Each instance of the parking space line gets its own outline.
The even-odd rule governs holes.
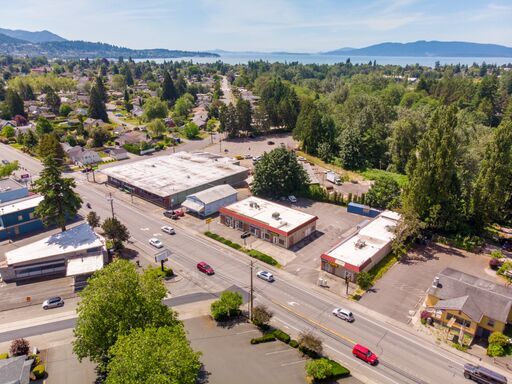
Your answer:
[[[287,366],[303,363],[304,363],[305,360],[301,360],[297,361],[291,362],[281,364],[282,367]]]
[[[296,350],[291,348],[287,348],[282,350],[270,352],[265,353],[265,355],[271,355],[285,352],[294,351]]]
[[[257,330],[249,330],[247,331],[236,333],[236,335],[240,335],[254,332],[260,332]]]

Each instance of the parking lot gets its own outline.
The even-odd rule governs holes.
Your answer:
[[[472,253],[437,244],[433,244],[426,247],[421,247],[410,255],[420,260],[412,260],[406,263],[396,263],[375,285],[372,291],[367,292],[361,299],[360,303],[367,307],[390,317],[403,323],[409,323],[411,318],[423,302],[427,290],[437,273],[448,267],[492,281],[499,281],[493,271],[488,268],[489,255]]]

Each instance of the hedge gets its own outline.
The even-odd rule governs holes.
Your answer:
[[[276,339],[277,339],[287,344],[290,343],[291,339],[291,337],[286,333],[278,329],[277,329],[272,332]]]
[[[1,353],[0,356],[0,360],[7,359],[9,358],[9,353]]]
[[[260,337],[251,339],[251,344],[256,344],[270,342],[277,340],[273,333],[268,333]]]
[[[248,250],[242,247],[240,244],[232,242],[233,241],[223,238],[223,237],[209,231],[203,233],[208,237],[220,242],[230,247],[243,252],[250,256],[270,265],[279,267],[279,263],[272,257],[261,252],[256,250]]]
[[[36,379],[40,379],[44,378],[45,374],[45,366],[42,364],[40,364],[35,367],[32,372],[36,378]]]
[[[306,355],[313,359],[316,359],[320,357],[317,352],[314,351],[306,347],[300,346],[299,344],[298,350],[305,355]]]
[[[299,344],[299,342],[297,340],[293,339],[289,342],[289,345],[293,348],[298,348]]]
[[[332,370],[332,376],[333,378],[337,378],[346,377],[350,375],[350,371],[348,369],[341,365],[337,362],[333,360],[328,359],[329,363],[331,364]]]

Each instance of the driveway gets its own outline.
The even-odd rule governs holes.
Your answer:
[[[427,290],[437,273],[448,267],[495,282],[500,282],[495,273],[488,268],[489,256],[485,254],[476,254],[452,248],[437,243],[426,247],[421,247],[410,254],[419,260],[412,260],[406,263],[396,263],[375,285],[372,291],[368,292],[361,298],[360,303],[367,307],[390,317],[403,323],[409,323],[412,317],[423,301]]]

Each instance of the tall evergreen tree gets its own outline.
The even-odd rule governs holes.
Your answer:
[[[35,192],[42,195],[43,199],[35,210],[35,214],[40,217],[45,225],[58,225],[62,231],[66,231],[66,221],[76,215],[81,205],[82,201],[78,194],[74,192],[75,184],[74,178],[62,178],[62,161],[50,155],[43,160],[43,169],[40,174],[40,178],[35,181]]]
[[[23,100],[16,91],[11,89],[7,89],[5,100],[6,109],[10,119],[11,118],[17,115],[21,115],[27,118],[24,108],[24,104]]]
[[[58,114],[61,104],[61,99],[53,89],[53,88],[49,87],[46,94],[46,103],[47,105],[54,114]]]
[[[509,212],[504,209],[507,204],[512,198],[512,121],[506,121],[497,128],[494,133],[493,140],[487,145],[485,153],[475,185],[475,190],[472,208],[473,217],[476,224],[480,228],[496,220],[503,220]]]
[[[165,71],[164,75],[164,79],[162,85],[162,92],[161,99],[167,101],[172,104],[176,101],[177,97],[177,92],[173,81],[168,71]]]
[[[456,157],[457,145],[455,131],[457,125],[456,108],[442,106],[435,110],[427,130],[420,141],[415,154],[411,158],[407,167],[407,173],[409,177],[409,182],[405,190],[403,205],[406,211],[415,212],[420,220],[424,221],[429,228],[445,230],[455,230],[460,224],[460,182],[457,174]]]
[[[96,119],[100,119],[104,121],[104,122],[108,122],[108,117],[105,104],[102,98],[100,93],[95,85],[91,88],[89,106],[88,114],[90,118]]]
[[[49,156],[55,158],[59,159],[61,161],[64,159],[65,155],[64,151],[57,136],[53,133],[46,133],[41,136],[39,140],[39,144],[37,149],[37,153],[39,157],[44,159]],[[26,134],[29,135],[29,133]]]
[[[127,85],[128,86],[132,86],[134,85],[134,81],[131,69],[130,68],[128,65],[125,65],[122,72],[125,77],[125,81]]]
[[[103,80],[101,76],[97,76],[95,82],[94,87],[95,87],[97,91],[99,96],[103,102],[107,102],[107,94],[105,86]]]
[[[242,99],[238,99],[236,106],[236,118],[239,131],[250,132],[252,128],[252,121],[252,111],[250,102]]]
[[[307,153],[313,155],[317,155],[318,144],[322,142],[322,119],[318,110],[313,100],[307,99],[302,104],[300,112],[298,116],[296,125],[293,131],[293,138],[296,140],[301,141],[303,150]]]

